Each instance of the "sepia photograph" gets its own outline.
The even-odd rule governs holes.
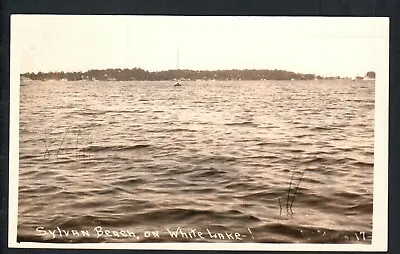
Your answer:
[[[11,21],[11,75],[10,191],[9,246],[22,247],[34,246],[64,248],[96,248],[100,243],[111,248],[287,250],[316,250],[330,247],[334,250],[378,250],[387,248],[387,140],[389,19],[383,18],[146,16],[13,15]]]

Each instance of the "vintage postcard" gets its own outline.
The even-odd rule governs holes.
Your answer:
[[[388,110],[389,76],[389,18],[269,17],[113,16],[12,15],[11,20],[11,83],[9,248],[68,248],[226,250],[302,250],[383,251],[387,249]]]

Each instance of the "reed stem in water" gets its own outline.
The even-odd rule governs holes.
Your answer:
[[[291,189],[291,187],[293,179],[295,172],[293,172],[291,178],[287,194],[286,206],[287,212],[289,209],[289,200]]]
[[[304,176],[304,174],[307,170],[306,168],[302,173],[300,178],[298,182],[293,195],[292,194],[292,198],[290,206],[290,211],[292,211],[292,207],[296,196],[298,191],[298,189],[302,180]]]
[[[64,141],[67,134],[69,130],[70,126],[71,125],[69,125],[65,133],[64,134],[64,135],[59,147],[58,148],[56,158],[57,160],[58,158],[59,153]]]

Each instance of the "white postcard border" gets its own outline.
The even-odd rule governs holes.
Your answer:
[[[371,245],[357,244],[279,244],[257,243],[132,243],[57,243],[17,242],[18,194],[19,162],[19,109],[20,69],[19,46],[23,38],[18,38],[15,32],[21,24],[19,17],[27,15],[11,15],[10,58],[10,112],[9,175],[9,213],[8,248],[45,248],[68,249],[140,249],[169,250],[231,250],[296,251],[387,251],[388,227],[388,135],[389,93],[389,18],[376,18],[375,34],[379,33],[375,38],[376,79],[375,88],[375,108],[374,165],[373,234]],[[350,17],[319,17],[319,18],[342,19],[353,19]],[[103,16],[107,19],[112,16]],[[42,15],[30,15],[34,16],[44,16]]]

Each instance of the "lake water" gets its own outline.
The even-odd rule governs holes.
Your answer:
[[[174,87],[172,82],[108,82],[88,81],[72,82],[50,81],[25,81],[21,84],[18,241],[75,242],[184,242],[351,243],[370,244],[372,231],[373,185],[374,81],[327,80],[323,81],[200,81],[184,82],[182,87]]]

